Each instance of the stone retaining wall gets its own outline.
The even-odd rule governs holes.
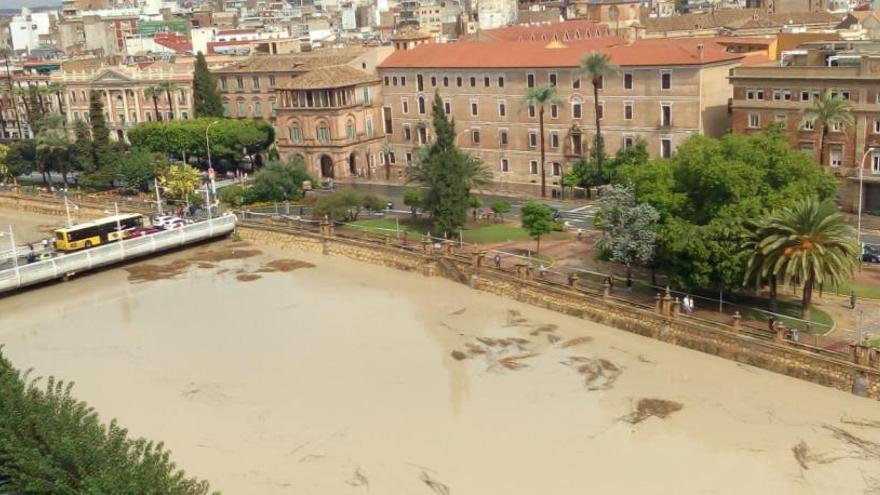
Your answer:
[[[874,399],[880,401],[880,371],[875,356],[858,365],[835,355],[827,355],[786,343],[763,339],[743,333],[731,326],[709,324],[690,318],[660,314],[652,308],[643,307],[611,297],[551,285],[493,269],[480,267],[478,261],[468,262],[466,256],[446,254],[446,258],[460,271],[469,275],[474,288],[529,304],[607,325],[668,343],[711,354]],[[347,257],[351,259],[409,271],[417,271],[429,276],[450,276],[437,267],[436,256],[423,251],[419,245],[403,248],[366,239],[362,240],[334,236],[331,232],[317,233],[248,223],[239,227],[238,232],[242,239],[284,247]]]

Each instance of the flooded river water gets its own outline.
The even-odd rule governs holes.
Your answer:
[[[225,241],[0,299],[0,338],[7,356],[19,367],[77,382],[73,393],[95,407],[106,421],[115,417],[135,435],[165,441],[179,465],[228,494],[422,494],[511,495],[609,493],[876,493],[880,488],[880,403],[470,290],[453,282],[356,263],[345,259]]]

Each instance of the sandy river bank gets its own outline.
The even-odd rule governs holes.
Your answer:
[[[869,493],[880,488],[880,404],[847,394],[474,291],[454,283],[318,255],[224,242],[0,299],[0,342],[16,365],[76,381],[75,394],[95,407],[105,420],[115,417],[135,434],[166,442],[180,465],[226,493],[555,495],[593,493]]]

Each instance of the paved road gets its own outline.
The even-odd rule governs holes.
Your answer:
[[[543,202],[559,210],[561,216],[575,228],[591,228],[593,218],[595,214],[595,204],[579,204],[563,203],[552,200],[548,200]],[[401,210],[406,209],[403,200],[403,191],[408,187],[392,185],[368,184],[353,183],[349,184],[339,184],[338,187],[351,187],[360,191],[369,192],[388,199],[394,203],[394,208]],[[512,204],[512,210],[506,217],[519,219],[521,206],[529,199],[508,197],[488,194],[479,194],[486,209],[493,201],[506,200]]]

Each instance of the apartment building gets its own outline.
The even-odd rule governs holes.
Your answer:
[[[880,87],[876,84],[880,74],[880,42],[827,41],[806,43],[799,49],[781,53],[782,62],[735,68],[730,78],[734,93],[732,103],[732,128],[735,132],[748,133],[758,132],[772,122],[781,122],[789,136],[791,147],[805,151],[840,178],[843,206],[851,211],[858,208],[858,190],[859,167],[864,163],[864,209],[880,211]],[[829,93],[852,103],[854,121],[852,127],[834,123],[829,130],[821,157],[821,128],[807,114],[817,100]]]
[[[64,62],[62,71],[50,75],[50,82],[63,84],[65,90],[63,95],[67,121],[71,123],[79,120],[87,121],[89,116],[90,92],[97,91],[104,100],[105,115],[113,139],[127,141],[127,133],[130,128],[144,121],[187,119],[193,118],[192,97],[193,64],[173,64],[162,62],[134,65],[106,65],[99,59]],[[176,86],[171,92],[171,102],[163,92],[154,101],[148,90],[165,81],[172,81]]]
[[[391,54],[378,68],[382,81],[384,129],[392,150],[387,156],[399,177],[406,166],[412,164],[418,148],[431,141],[431,101],[436,93],[442,98],[447,112],[456,120],[456,144],[480,157],[494,173],[497,189],[535,193],[540,182],[540,140],[538,110],[520,104],[528,88],[546,84],[557,86],[560,103],[545,108],[546,166],[549,184],[558,187],[565,170],[577,159],[586,156],[595,139],[595,110],[591,80],[577,74],[581,59],[595,50],[609,55],[617,70],[600,83],[599,110],[606,150],[611,154],[642,139],[652,155],[670,157],[681,143],[693,134],[721,135],[729,128],[727,104],[733,92],[726,78],[744,55],[726,52],[709,40],[643,40],[628,44],[613,36],[564,42],[518,42],[427,44]]]
[[[298,154],[316,177],[325,178],[356,177],[372,178],[385,177],[378,168],[382,161],[384,135],[382,128],[381,86],[379,78],[365,71],[346,65],[320,67],[279,84],[276,90],[279,104],[277,111],[277,148],[283,160]]]

